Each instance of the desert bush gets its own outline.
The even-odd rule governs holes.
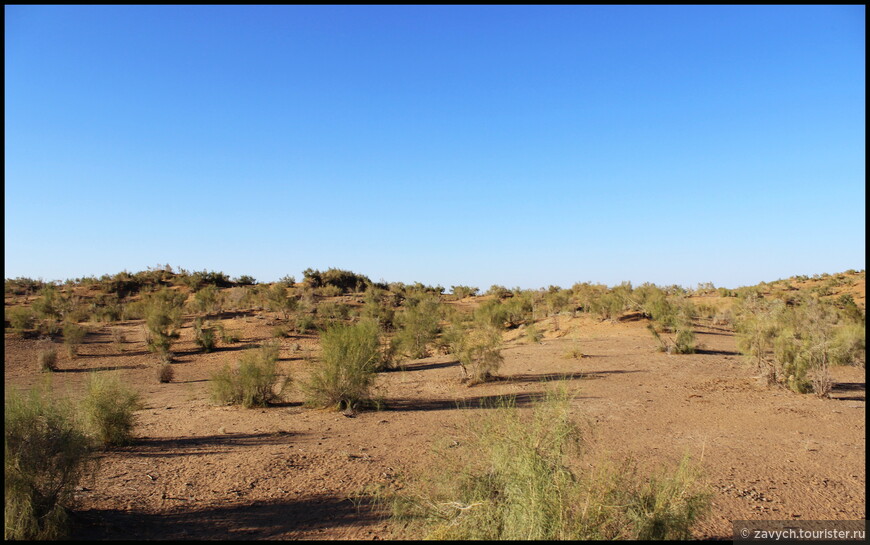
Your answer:
[[[365,293],[361,313],[361,318],[375,321],[382,330],[386,331],[392,329],[394,325],[395,312],[391,306],[391,302],[392,296],[385,290],[372,285]]]
[[[500,285],[492,285],[485,293],[485,295],[492,296],[498,299],[504,299],[510,297],[513,293],[505,287]]]
[[[863,324],[857,323],[845,323],[836,329],[833,335],[831,351],[831,363],[835,365],[853,365],[864,367],[866,354],[865,333],[865,328]]]
[[[543,338],[543,334],[542,333],[535,323],[531,323],[526,326],[525,335],[527,340],[531,343],[535,344],[540,343]]]
[[[221,288],[232,287],[233,284],[229,277],[223,272],[215,272],[206,270],[189,273],[181,269],[179,274],[176,276],[176,280],[189,287],[191,290],[196,291],[205,286],[210,285]]]
[[[127,320],[144,319],[146,314],[146,302],[142,300],[131,301],[123,305],[121,311],[121,315],[122,319]]]
[[[78,349],[87,334],[87,330],[83,327],[71,322],[66,322],[63,327],[63,332],[64,344],[67,349],[69,357],[72,358],[77,355]]]
[[[472,385],[487,381],[496,375],[503,361],[500,348],[502,343],[501,330],[488,324],[473,326],[465,330],[454,331],[451,346],[451,352],[457,357],[463,373],[463,380],[467,380]]]
[[[288,290],[286,285],[282,283],[276,283],[269,288],[265,293],[266,301],[269,309],[274,312],[280,312],[285,320],[289,319],[291,313],[297,309],[298,305],[298,299],[288,294]]]
[[[366,276],[341,269],[331,268],[324,272],[309,268],[303,272],[303,283],[307,286],[313,288],[319,288],[325,286],[333,286],[339,289],[341,293],[363,292],[372,282]]]
[[[5,455],[4,460],[5,525],[4,538],[8,540],[46,540],[67,537],[67,509],[71,506],[75,487],[88,468],[90,457],[90,442],[76,424],[73,410],[69,404],[51,401],[51,394],[34,388],[26,395],[12,389],[6,396],[4,414]]]
[[[5,315],[6,321],[8,321],[13,331],[22,336],[35,325],[36,319],[35,313],[29,308],[25,307],[13,307],[6,309]]]
[[[295,327],[297,334],[302,334],[306,332],[317,330],[317,324],[314,316],[307,312],[305,313],[301,313],[296,316]]]
[[[780,380],[774,361],[770,356],[773,349],[774,340],[777,336],[781,327],[780,320],[786,311],[785,303],[777,300],[772,301],[753,296],[742,297],[737,307],[737,313],[735,326],[738,348],[743,354],[751,359],[757,370],[766,375],[768,384],[775,384]]]
[[[279,326],[274,326],[271,330],[271,337],[276,339],[285,338],[290,335],[290,330],[287,326],[281,325],[277,325]]]
[[[18,277],[14,279],[5,278],[5,292],[17,295],[30,295],[35,293],[44,288],[46,284],[43,280],[39,279],[37,280],[26,277]]]
[[[521,292],[516,292],[513,297],[502,302],[502,307],[504,312],[503,316],[505,320],[501,327],[513,328],[534,319],[534,307],[532,294],[528,291]]]
[[[57,370],[57,352],[55,348],[49,347],[50,348],[41,349],[37,354],[37,367],[40,372],[52,372]]]
[[[322,297],[334,297],[342,295],[343,293],[342,289],[338,286],[329,284],[331,285],[325,285],[320,287],[315,290],[318,295]]]
[[[145,302],[146,342],[149,350],[156,353],[165,362],[171,361],[172,357],[171,346],[173,341],[180,336],[179,330],[182,319],[182,308],[185,297],[183,293],[173,291],[166,289],[152,293]]]
[[[480,289],[476,287],[465,286],[461,285],[459,286],[451,286],[451,291],[454,296],[458,299],[464,299],[464,298],[477,295]]]
[[[205,322],[201,317],[197,317],[194,321],[194,340],[196,344],[203,352],[208,353],[215,349],[217,342],[214,328],[209,322]]]
[[[321,302],[316,308],[316,315],[321,318],[325,325],[337,321],[349,318],[350,308],[347,304],[332,302]]]
[[[600,463],[595,466],[581,463],[581,433],[569,416],[570,403],[566,393],[551,394],[528,411],[519,411],[510,397],[504,400],[468,433],[468,440],[441,456],[442,464],[426,482],[415,483],[392,500],[393,520],[399,523],[410,522],[412,530],[420,530],[427,539],[448,540],[588,540],[611,539],[683,539],[691,537],[691,528],[708,509],[710,495],[702,481],[699,469],[687,458],[672,472],[660,472],[647,479],[640,478],[636,466],[630,460],[622,464]]]
[[[691,322],[681,320],[676,323],[673,329],[662,326],[655,322],[651,322],[646,326],[658,344],[658,351],[670,354],[687,354],[694,353],[697,349],[695,333],[692,329]]]
[[[195,312],[206,314],[220,310],[221,297],[219,289],[214,285],[206,285],[194,293],[192,305]]]
[[[755,297],[748,297],[741,302],[736,325],[739,349],[767,372],[768,384],[780,384],[797,393],[813,392],[821,396],[826,396],[830,390],[829,366],[854,357],[863,344],[863,331],[856,330],[854,324],[844,319],[835,306],[812,297],[795,302],[790,306],[779,300],[768,301]]]
[[[57,289],[51,285],[47,285],[41,290],[40,295],[30,306],[38,318],[43,319],[50,319],[54,320],[60,318],[59,299],[59,295]]]
[[[308,382],[302,385],[309,405],[323,407],[334,407],[338,409],[355,409],[369,400],[376,375],[382,361],[380,350],[379,330],[376,324],[370,321],[362,321],[351,325],[336,324],[327,329],[320,335],[321,353],[320,362],[313,365]]]
[[[64,320],[71,322],[78,323],[85,321],[92,315],[88,304],[80,302],[64,313]]]
[[[509,309],[498,299],[490,299],[480,304],[474,311],[474,320],[479,323],[488,325],[500,329],[505,329],[509,316]]]
[[[435,339],[440,330],[441,306],[437,297],[423,295],[425,296],[406,298],[404,311],[397,315],[396,320],[399,326],[396,334],[396,338],[403,353],[412,359],[423,358],[428,354],[428,347]]]
[[[258,348],[246,350],[242,355],[234,368],[228,364],[211,376],[211,394],[214,401],[221,404],[241,405],[246,408],[257,406],[263,407],[281,398],[284,390],[289,384],[288,379],[278,388],[279,378],[277,364],[279,353],[279,346],[275,343],[267,343]]]
[[[175,373],[173,365],[167,362],[162,362],[164,363],[159,364],[157,374],[158,381],[161,383],[168,383],[172,382]]]
[[[602,320],[617,321],[627,304],[621,292],[609,291],[590,301],[589,308],[592,313],[597,314]]]
[[[99,322],[112,323],[120,320],[124,315],[124,307],[118,298],[106,295],[98,298],[90,304],[90,317],[92,321]]]
[[[81,403],[81,408],[88,433],[101,443],[108,446],[115,446],[129,444],[132,439],[132,431],[135,424],[135,412],[143,407],[138,393],[124,384],[118,374],[91,372],[86,384],[86,393]]]
[[[255,285],[257,282],[255,278],[249,275],[242,275],[233,280],[233,284],[237,286],[242,286]]]

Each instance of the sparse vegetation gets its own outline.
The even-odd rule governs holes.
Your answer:
[[[830,365],[845,363],[864,365],[864,328],[848,310],[840,310],[834,305],[811,295],[801,300],[794,301],[790,304],[778,299],[769,300],[754,296],[745,297],[739,307],[736,327],[738,335],[738,347],[766,376],[769,384],[783,385],[797,393],[813,392],[822,397],[829,395],[832,385],[829,370]]]

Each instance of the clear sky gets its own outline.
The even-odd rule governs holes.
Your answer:
[[[577,281],[740,286],[801,274],[830,273],[865,267],[865,6],[753,7],[632,7],[628,6],[474,7],[123,6],[109,7],[5,6],[5,276],[61,279],[145,269],[159,264],[251,275],[264,283],[311,268],[342,267],[378,280],[473,286],[568,287]]]

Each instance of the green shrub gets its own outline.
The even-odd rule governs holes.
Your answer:
[[[509,311],[506,305],[502,303],[499,299],[491,299],[481,303],[479,307],[474,311],[474,318],[476,322],[488,325],[501,330],[505,329],[509,316]]]
[[[420,297],[407,299],[405,303],[406,309],[396,317],[399,327],[396,337],[403,353],[413,359],[427,357],[429,345],[434,342],[440,330],[441,308],[437,297],[424,295]]]
[[[459,285],[461,286],[451,286],[451,291],[454,296],[458,299],[464,299],[464,298],[477,295],[480,289],[476,287],[465,286]]]
[[[214,350],[216,346],[216,339],[215,330],[208,322],[204,322],[202,318],[198,317],[194,320],[194,339],[196,344],[203,352],[208,353]]]
[[[449,540],[585,540],[622,539],[685,539],[691,537],[691,528],[708,509],[710,495],[701,481],[697,467],[686,458],[674,472],[656,474],[650,479],[639,478],[635,465],[630,461],[617,466],[606,463],[593,467],[580,463],[581,435],[569,417],[570,402],[566,394],[552,394],[534,406],[526,418],[509,397],[475,427],[467,440],[440,457],[443,464],[428,481],[404,490],[393,502],[393,520],[398,523],[409,522],[411,530],[428,539]]]
[[[365,293],[363,301],[363,306],[361,310],[361,317],[364,319],[375,321],[382,330],[391,330],[394,325],[395,312],[391,306],[391,295],[387,291],[372,285]]]
[[[319,288],[325,286],[332,286],[341,290],[337,293],[348,293],[364,291],[372,282],[366,276],[340,269],[330,268],[324,272],[309,268],[303,271],[303,283],[310,288]]]
[[[309,380],[302,387],[306,394],[308,405],[323,407],[334,407],[338,409],[354,409],[369,400],[377,372],[382,362],[378,327],[373,321],[364,321],[351,325],[337,324],[327,329],[320,335],[321,353],[320,362],[313,365]]]
[[[307,313],[300,313],[296,318],[296,322],[295,326],[297,334],[301,334],[310,331],[316,330],[316,320],[311,314]]]
[[[277,389],[279,378],[277,364],[279,353],[279,345],[272,343],[267,343],[258,348],[244,351],[234,369],[228,364],[211,376],[211,393],[214,401],[221,404],[240,405],[246,408],[257,406],[263,407],[279,399],[290,381],[286,381]]]
[[[124,305],[121,312],[122,318],[126,320],[144,319],[146,315],[146,306],[145,301],[132,301]]]
[[[220,310],[220,293],[218,288],[214,285],[206,285],[194,293],[193,306],[194,311],[206,314]]]
[[[316,308],[316,314],[326,324],[341,320],[349,318],[350,308],[347,304],[332,302],[321,302]]]
[[[257,282],[255,278],[249,275],[242,275],[232,281],[236,286],[240,286],[255,285]]]
[[[158,354],[163,362],[168,362],[172,360],[171,346],[174,340],[179,338],[180,334],[178,330],[182,320],[182,308],[185,297],[183,293],[165,289],[151,294],[145,303],[146,343],[149,350]]]
[[[71,506],[75,487],[87,469],[90,458],[90,444],[86,436],[76,425],[72,409],[67,403],[52,402],[49,393],[34,389],[26,396],[13,389],[6,397],[4,415],[5,455],[4,467],[5,519],[4,538],[8,540],[44,540],[65,538],[67,530],[67,508]]]
[[[336,297],[342,295],[343,291],[339,286],[333,285],[325,285],[315,290],[317,294],[323,297]]]
[[[658,343],[658,351],[670,354],[688,354],[693,353],[697,350],[695,333],[691,328],[691,324],[684,322],[678,322],[673,331],[674,337],[669,336],[670,330],[655,323],[651,322],[646,326]]]
[[[115,446],[129,444],[132,439],[132,432],[135,422],[135,411],[140,410],[142,406],[139,394],[124,384],[116,373],[111,374],[92,372],[88,378],[86,386],[86,393],[81,405],[87,431],[97,440],[104,445]]]
[[[769,384],[780,384],[798,393],[813,392],[821,396],[827,396],[832,385],[828,366],[856,357],[856,352],[863,352],[863,331],[858,331],[832,304],[823,302],[813,297],[795,302],[789,307],[781,300],[769,301],[756,297],[746,297],[740,304],[736,326],[739,349],[753,360],[757,366],[766,370]]]
[[[269,310],[276,312],[280,312],[285,320],[289,319],[291,313],[297,309],[298,305],[298,301],[296,297],[290,296],[286,285],[282,283],[276,283],[269,288],[265,293],[266,300]]]
[[[838,327],[833,334],[831,359],[831,363],[835,365],[853,365],[864,367],[866,355],[865,332],[865,328],[863,324],[855,323],[847,323]]]
[[[54,286],[49,285],[42,289],[39,297],[32,303],[31,308],[39,319],[50,319],[54,320],[60,318],[59,297],[57,290]]]
[[[66,322],[63,327],[63,331],[64,343],[69,355],[71,359],[77,355],[78,349],[87,333],[87,330],[83,327],[71,322]]]
[[[120,297],[114,294],[101,294],[91,300],[87,307],[89,314],[91,320],[97,322],[105,322],[109,323],[117,321],[123,317],[125,309]]]
[[[34,327],[36,319],[34,312],[30,308],[24,307],[14,307],[6,309],[6,319],[14,331],[20,335],[24,335],[26,331]]]
[[[510,297],[513,293],[504,286],[493,284],[485,293],[485,295],[493,296],[498,299],[504,299]]]
[[[495,376],[503,361],[500,348],[502,342],[501,331],[493,326],[487,324],[475,326],[463,332],[455,332],[450,351],[458,358],[463,374],[463,378],[469,381],[469,385],[477,384],[488,380]]]

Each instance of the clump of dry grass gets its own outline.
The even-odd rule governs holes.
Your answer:
[[[691,537],[691,528],[708,509],[710,496],[702,482],[698,468],[686,457],[674,471],[663,471],[643,479],[631,460],[618,464],[604,463],[590,468],[581,461],[582,435],[570,417],[570,400],[566,390],[551,393],[529,411],[520,411],[508,397],[473,429],[468,439],[441,457],[445,465],[397,494],[379,496],[392,510],[392,520],[412,536],[443,540],[556,540],[643,539],[685,539]]]
[[[169,383],[173,380],[175,372],[173,367],[169,362],[164,362],[160,364],[159,363],[157,375],[159,383]]]
[[[51,347],[40,350],[37,354],[37,366],[40,372],[52,372],[57,370],[57,352],[55,348]]]

